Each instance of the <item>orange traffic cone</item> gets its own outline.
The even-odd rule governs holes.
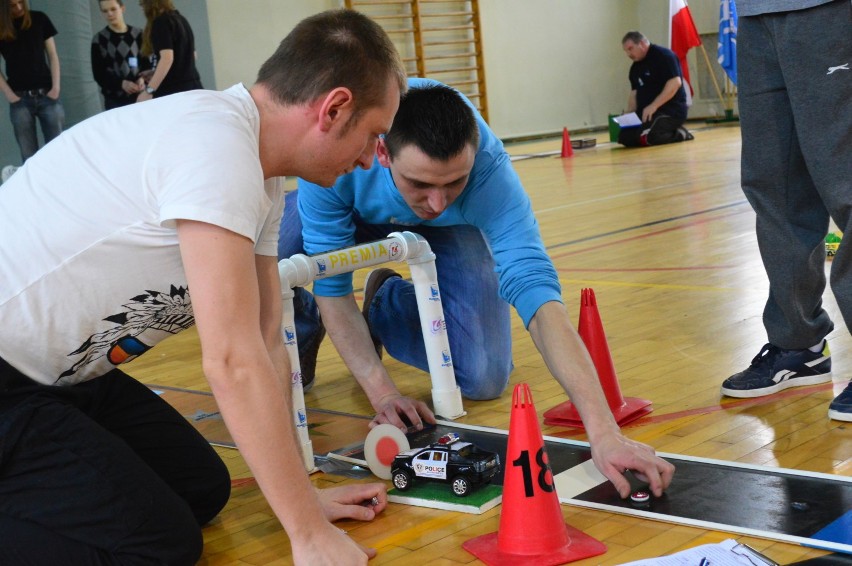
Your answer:
[[[573,156],[574,152],[567,127],[563,128],[563,134],[561,156],[563,158],[569,157]]]
[[[617,423],[622,426],[651,412],[651,401],[637,398],[624,398],[620,390],[598,310],[593,289],[582,289],[581,294],[581,304],[578,331],[592,359],[609,406]],[[574,405],[569,400],[544,412],[544,424],[583,428],[582,421]]]
[[[489,565],[516,565],[521,564],[556,565],[606,553],[604,544],[574,528],[565,524],[532,398],[528,384],[519,384],[514,388],[504,475],[502,505],[498,532],[480,536],[464,542],[462,547]]]

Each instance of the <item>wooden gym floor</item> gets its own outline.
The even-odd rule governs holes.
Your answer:
[[[593,287],[623,396],[651,399],[654,412],[637,424],[624,427],[625,434],[664,452],[852,476],[852,425],[827,419],[827,405],[849,380],[852,344],[830,291],[825,296],[826,307],[839,327],[828,339],[834,356],[834,383],[735,407],[718,395],[722,379],[745,368],[766,340],[760,317],[768,288],[754,236],[754,215],[739,187],[740,129],[735,125],[710,127],[694,123],[695,142],[626,151],[598,133],[596,148],[577,150],[572,158],[560,159],[561,138],[507,146],[513,156],[553,152],[557,155],[516,160],[514,164],[531,198],[545,242],[563,283],[563,298],[576,325],[581,288]],[[461,545],[466,540],[498,529],[499,507],[479,516],[393,505],[371,523],[342,522],[341,526],[357,541],[380,551],[371,564],[479,564]],[[618,564],[733,537],[747,543],[783,564],[826,554],[815,549],[562,505],[566,522],[608,545],[608,553],[575,564]],[[235,481],[231,502],[205,531],[205,550],[201,565],[292,564],[288,540],[236,450],[219,449]],[[508,429],[512,386],[523,381],[530,385],[538,415],[567,399],[550,375],[516,315],[513,328],[515,369],[509,389],[497,400],[465,403],[466,414],[461,423]],[[210,391],[200,368],[197,335],[191,330],[168,340],[128,366],[131,374],[146,383]],[[327,339],[320,350],[316,386],[306,395],[307,407],[370,415],[372,409]],[[401,392],[431,403],[428,375],[387,358],[386,363]],[[584,440],[584,433],[567,428],[542,426],[542,434]],[[311,477],[318,487],[352,480],[318,472]],[[356,272],[356,296],[366,273]]]

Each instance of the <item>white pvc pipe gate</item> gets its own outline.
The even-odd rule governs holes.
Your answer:
[[[432,397],[435,414],[447,419],[455,419],[464,415],[460,390],[456,383],[435,267],[435,256],[426,240],[420,235],[408,231],[390,233],[386,239],[312,256],[297,254],[279,261],[279,271],[283,304],[282,331],[291,365],[291,378],[294,418],[306,468],[310,471],[314,469],[312,445],[309,437],[294,319],[293,287],[304,287],[315,280],[393,261],[407,261],[414,286],[432,384]]]

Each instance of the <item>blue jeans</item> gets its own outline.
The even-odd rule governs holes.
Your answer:
[[[457,384],[466,398],[477,400],[496,398],[505,390],[513,367],[509,305],[499,295],[495,266],[490,250],[479,229],[465,225],[446,227],[414,227],[413,231],[425,237],[436,256],[436,268]],[[389,354],[398,360],[428,372],[428,364],[413,284],[400,278],[389,278],[378,290],[370,306],[368,322],[372,332],[381,342]],[[312,295],[304,289],[297,287],[294,302],[297,337],[301,356],[312,345],[321,322],[318,309]],[[286,205],[279,238],[279,259],[303,252],[302,226],[297,207],[297,190],[286,195]],[[355,216],[356,242],[361,243],[385,238],[389,233],[405,229],[398,225],[368,225]]]
[[[62,132],[65,118],[64,108],[59,100],[54,100],[46,96],[41,90],[36,93],[17,93],[22,99],[10,105],[10,118],[21,153],[24,162],[37,152],[39,147],[36,126],[37,118],[46,144]]]

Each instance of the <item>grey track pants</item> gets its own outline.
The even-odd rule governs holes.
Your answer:
[[[852,325],[852,71],[852,4],[849,0],[838,0],[810,9],[740,18],[738,34],[739,102],[742,133],[742,189],[757,214],[756,231],[760,251],[771,286],[763,317],[769,341],[780,348],[801,349],[815,345],[833,329],[833,323],[821,304],[826,282],[824,240],[831,217],[846,235],[831,267],[831,286],[848,328]]]

